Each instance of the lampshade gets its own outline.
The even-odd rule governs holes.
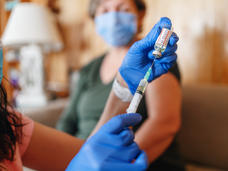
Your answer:
[[[2,40],[3,46],[14,48],[20,47],[24,45],[31,44],[35,44],[40,45],[45,52],[50,51],[57,51],[61,49],[63,45],[58,31],[56,26],[56,22],[54,17],[49,10],[45,7],[37,4],[31,3],[18,3],[13,10],[5,30],[3,34]]]

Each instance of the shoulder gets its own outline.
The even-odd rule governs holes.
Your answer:
[[[34,127],[34,121],[27,117],[21,114],[22,118],[22,122],[23,126],[22,131],[23,135],[22,133],[22,141],[23,142],[19,143],[19,150],[22,157],[23,155],[27,149],[30,143],[31,138],[33,133]]]
[[[99,75],[100,67],[104,58],[104,56],[102,56],[93,60],[88,64],[82,68],[79,72],[79,81],[78,79],[79,84],[84,85],[85,87],[85,83],[87,86],[88,84],[96,82],[97,79],[98,81]]]
[[[169,69],[169,72],[177,79],[180,84],[181,81],[181,74],[179,68],[178,63],[175,63],[172,68]]]
[[[20,142],[18,142],[20,155],[23,156],[23,155],[27,149],[27,148],[29,144],[33,133],[34,125],[34,121],[17,111],[13,109],[10,107],[8,107],[9,112],[13,113],[14,114],[19,118],[21,119],[22,129],[22,136],[20,140]]]
[[[169,119],[174,119],[175,122],[179,118],[179,114],[181,106],[181,96],[182,98],[180,84],[176,78],[177,77],[173,74],[169,72],[169,73],[165,74],[152,82],[153,83],[149,84],[146,92],[146,101],[148,113],[148,115],[152,116],[156,115],[160,117],[157,118],[162,118],[162,120],[164,119],[169,122],[172,121]]]
[[[1,167],[2,166],[8,169],[9,170],[22,170],[22,164],[21,159],[24,154],[26,151],[30,143],[31,138],[33,133],[34,122],[30,119],[26,117],[20,113],[16,111],[12,108],[8,106],[7,109],[13,115],[15,115],[21,121],[18,121],[18,125],[13,127],[13,129],[15,132],[17,128],[18,129],[22,128],[21,133],[23,133],[19,135],[22,135],[17,140],[14,153],[14,159],[13,161],[7,160],[4,161],[3,163],[4,164],[0,163],[0,169]],[[22,124],[22,127],[18,126]],[[16,118],[11,117],[15,120]]]
[[[80,69],[79,73],[81,74],[79,75],[87,74],[93,70],[98,66],[100,66],[102,61],[103,61],[104,56],[105,55],[101,56],[92,60],[92,61]]]

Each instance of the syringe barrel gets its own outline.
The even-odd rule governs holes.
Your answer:
[[[137,110],[143,96],[144,95],[137,92],[134,94],[134,95],[132,100],[130,104],[128,110],[127,108],[127,113],[136,113]]]
[[[148,84],[148,82],[145,78],[141,80],[137,88],[136,92],[138,92],[142,94],[144,94],[147,86]]]
[[[148,81],[146,79],[142,79],[139,84],[139,86],[138,86],[136,91],[133,97],[133,99],[132,99],[128,109],[127,108],[127,113],[135,113],[137,110],[141,100],[145,92],[146,88],[148,84]]]

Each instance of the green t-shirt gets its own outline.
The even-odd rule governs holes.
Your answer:
[[[112,81],[108,84],[103,84],[100,78],[100,69],[104,56],[101,57],[94,60],[88,65],[81,69],[80,74],[79,80],[76,86],[72,97],[71,98],[70,103],[63,113],[57,125],[57,129],[61,130],[82,139],[86,139],[90,134],[96,125],[102,113],[112,87]],[[162,155],[155,163],[160,163],[164,166],[163,159],[170,155],[170,150],[172,157],[177,155],[176,152],[176,142],[174,141],[170,146],[168,150],[165,152],[165,156]],[[142,115],[143,119],[141,123],[133,129],[137,130],[147,117],[147,110],[145,101],[145,97],[144,97],[139,107],[138,112]],[[176,63],[169,71],[180,81],[180,76],[179,69]]]
[[[57,129],[61,130],[82,139],[86,139],[90,134],[93,129],[96,125],[102,113],[107,99],[110,91],[112,87],[112,82],[106,85],[103,84],[100,78],[99,72],[100,66],[104,57],[102,57],[92,61],[91,63],[81,69],[79,79],[76,86],[70,101],[70,103],[63,113],[57,125]]]

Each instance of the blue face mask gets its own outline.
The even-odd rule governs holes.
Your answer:
[[[137,19],[135,15],[130,13],[122,12],[110,12],[105,14],[104,14],[95,18],[96,30],[97,32],[108,44],[116,47],[123,46],[127,45],[133,38],[137,32]]]
[[[0,85],[3,77],[3,51],[1,41],[0,42]]]

